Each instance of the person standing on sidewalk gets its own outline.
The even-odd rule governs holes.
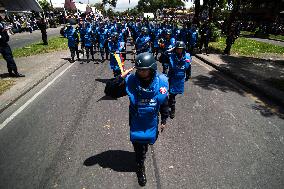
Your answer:
[[[160,131],[163,132],[168,116],[168,81],[165,75],[157,73],[157,65],[154,57],[150,52],[145,52],[138,55],[135,60],[135,67],[137,70],[135,74],[129,74],[133,69],[133,68],[126,70],[122,75],[107,83],[105,90],[106,95],[116,98],[128,95],[130,102],[129,109],[130,139],[133,145],[136,157],[137,171],[136,170],[139,186],[145,186],[147,181],[145,171],[145,167],[144,163],[148,149],[148,145],[154,144],[158,137],[159,113],[160,111],[161,119],[161,124]]]
[[[239,36],[240,32],[240,30],[237,24],[235,22],[234,24],[233,22],[232,27],[230,27],[228,33],[227,32],[226,44],[226,48],[224,50],[224,54],[226,55],[230,55],[230,52],[231,48],[235,41]]]
[[[44,45],[48,45],[47,37],[47,33],[46,29],[47,31],[47,26],[46,22],[44,18],[41,18],[39,23],[38,26],[41,31],[42,35],[42,40]]]
[[[207,53],[208,55],[208,49],[209,41],[211,37],[211,30],[209,25],[207,21],[206,20],[202,26],[201,25],[200,34],[201,36],[199,50],[201,54],[203,46],[204,45],[206,55]]]
[[[7,63],[8,73],[9,71],[9,76],[14,77],[25,77],[25,75],[18,73],[17,67],[15,61],[14,61],[11,49],[8,43],[9,39],[9,36],[6,29],[4,28],[4,24],[0,23],[0,52]]]
[[[176,51],[170,55],[170,60],[168,76],[169,80],[169,101],[170,113],[170,117],[172,120],[175,116],[175,102],[176,104],[175,96],[178,94],[182,94],[184,91],[184,86],[185,80],[188,80],[191,76],[191,57],[189,53],[186,53],[186,44],[182,41],[177,41],[176,44],[174,51]]]

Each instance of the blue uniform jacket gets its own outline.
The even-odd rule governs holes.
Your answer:
[[[182,57],[183,58],[178,58],[177,54],[176,53],[172,53],[170,56],[169,73],[168,71],[169,83],[169,92],[172,94],[182,94],[184,91],[184,85],[186,73],[186,71],[191,65],[191,57],[189,53],[185,53]]]
[[[147,143],[150,144],[154,144],[157,138],[158,130],[159,118],[159,114],[160,106],[167,100],[168,92],[168,81],[165,75],[160,75],[156,74],[152,82],[148,88],[141,88],[139,80],[134,74],[130,74],[125,78],[126,86],[126,91],[130,101],[129,110],[130,137],[131,142]]]

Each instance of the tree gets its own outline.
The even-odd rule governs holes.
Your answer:
[[[237,28],[234,28],[233,25],[235,21],[236,21],[239,14],[240,9],[241,5],[241,0],[227,0],[229,1],[228,3],[232,5],[233,8],[227,21],[227,24],[226,31],[225,31],[227,35],[226,43],[226,47],[224,51],[225,54],[230,54],[230,50],[232,45],[239,35],[235,35],[236,33]]]
[[[45,12],[51,10],[52,8],[50,4],[47,0],[43,0],[39,1],[39,3],[41,7],[44,11]]]
[[[138,2],[137,9],[142,12],[150,12],[155,13],[158,9],[169,8],[173,8],[184,7],[185,5],[183,0],[139,0]]]
[[[203,2],[203,6],[204,8],[208,8],[209,14],[208,13],[209,19],[209,20],[213,20],[213,12],[214,8],[218,7],[218,8],[222,9],[227,5],[225,4],[229,1],[225,0],[204,0]]]
[[[104,3],[94,3],[96,4],[92,4],[91,7],[94,7],[98,10],[103,14],[107,13],[106,12],[105,8],[103,4]]]
[[[115,8],[117,4],[117,0],[102,0],[102,3],[104,6],[108,4],[114,8]]]
[[[200,9],[200,0],[194,0],[195,8],[195,12],[193,20],[194,23],[199,25],[199,21]]]

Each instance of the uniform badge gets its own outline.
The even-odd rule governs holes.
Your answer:
[[[165,87],[161,87],[160,90],[161,95],[162,94],[166,94],[167,93],[167,89]]]

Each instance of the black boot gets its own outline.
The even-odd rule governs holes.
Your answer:
[[[145,167],[144,164],[140,165],[142,164],[138,164],[137,167],[137,172],[136,172],[137,174],[138,182],[140,186],[145,186],[147,182],[145,171]]]
[[[12,69],[10,68],[8,68],[8,72],[10,77],[15,77],[15,74],[14,74]]]
[[[171,120],[172,119],[174,119],[175,115],[175,106],[172,106],[170,112],[169,112]]]
[[[12,69],[8,69],[8,70],[10,77],[25,77],[25,75],[18,73],[17,68],[13,69],[12,71]]]

